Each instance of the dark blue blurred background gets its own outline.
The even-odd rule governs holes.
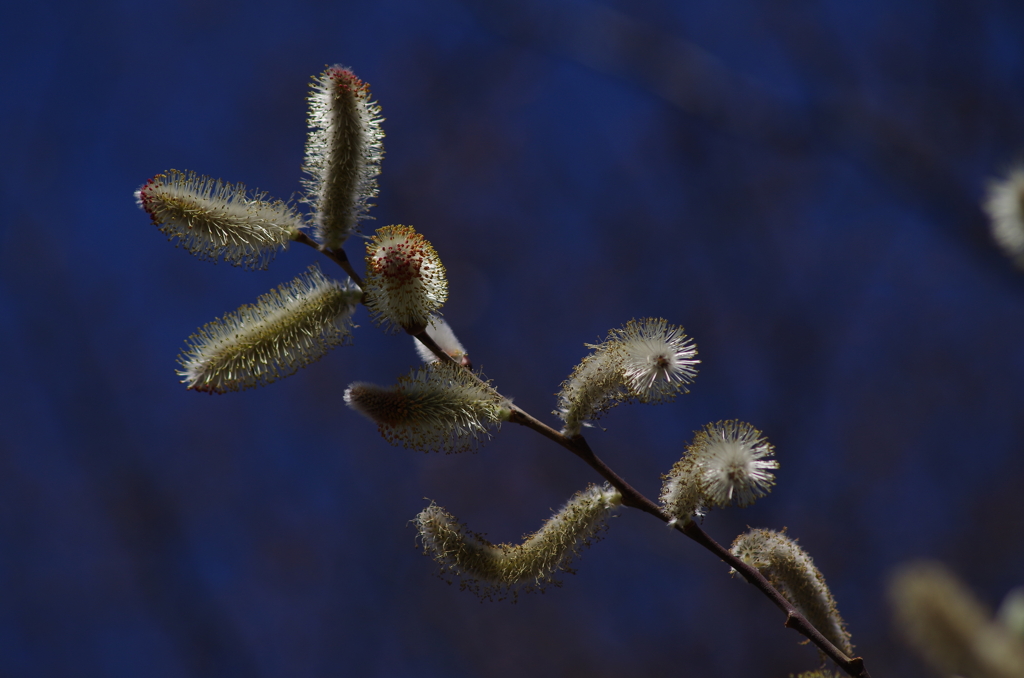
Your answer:
[[[726,544],[748,525],[787,529],[815,557],[874,676],[920,675],[924,670],[893,634],[884,600],[886,576],[897,563],[922,556],[943,560],[992,606],[1024,576],[1024,277],[991,244],[978,203],[988,182],[1024,152],[1024,6],[1017,0],[831,0],[419,2],[42,2],[0,9],[0,350],[6,359],[0,414],[0,677],[624,676],[783,676],[815,667],[818,659],[768,602],[709,554],[637,511],[623,513],[560,589],[510,603],[484,604],[440,580],[415,547],[409,521],[431,498],[495,541],[517,540],[596,475],[568,453],[512,425],[476,455],[427,455],[389,446],[340,396],[351,380],[389,384],[417,362],[409,338],[381,334],[361,309],[356,342],[271,388],[217,397],[186,392],[174,375],[175,356],[192,330],[300,273],[316,256],[297,245],[261,273],[201,262],[169,244],[135,205],[131,192],[166,168],[198,171],[287,198],[300,189],[307,82],[327,64],[347,64],[371,84],[388,120],[376,224],[412,223],[434,243],[449,271],[452,297],[444,312],[473,357],[506,395],[548,422],[559,385],[593,341],[631,318],[653,315],[687,327],[704,361],[691,393],[670,406],[617,408],[589,438],[597,453],[650,496],[695,430],[710,421],[739,417],[766,431],[782,464],[775,492],[751,508],[713,512],[704,529]]]

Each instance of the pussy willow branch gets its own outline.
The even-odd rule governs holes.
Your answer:
[[[785,625],[805,636],[847,673],[855,678],[871,678],[860,657],[850,658],[837,648],[814,627],[786,598],[779,593],[757,569],[733,555],[730,550],[714,540],[692,520],[685,525],[675,524],[677,530],[718,556],[764,594],[787,615]],[[655,503],[631,486],[595,454],[581,435],[568,437],[546,425],[514,405],[510,421],[523,425],[538,432],[569,450],[588,464],[621,493],[623,504],[650,514],[667,524],[670,520]]]
[[[850,658],[826,638],[783,596],[771,584],[757,569],[738,558],[711,537],[692,519],[684,525],[675,522],[675,529],[699,544],[719,557],[765,595],[781,610],[786,613],[785,625],[803,635],[853,678],[870,678],[861,657]],[[515,405],[510,405],[511,413],[509,421],[526,427],[553,441],[574,454],[596,471],[621,494],[623,505],[643,511],[666,523],[671,519],[651,500],[630,485],[595,454],[582,435],[567,436],[542,422]],[[303,233],[294,239],[318,250],[336,262],[361,286],[361,280],[354,272],[343,250],[332,250],[316,243]],[[439,347],[433,339],[421,329],[409,333],[442,361],[459,364]]]

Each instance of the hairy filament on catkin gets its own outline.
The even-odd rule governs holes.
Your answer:
[[[606,484],[600,487],[593,485],[578,493],[536,532],[526,537],[521,544],[492,544],[478,534],[471,532],[446,510],[432,503],[414,519],[424,549],[440,566],[443,575],[454,575],[460,577],[460,587],[474,592],[484,598],[515,596],[520,592],[542,591],[547,585],[561,585],[555,576],[560,571],[572,573],[569,564],[580,555],[582,548],[597,540],[602,530],[606,528],[605,520],[621,501],[619,493]]]
[[[750,505],[758,498],[769,492],[775,481],[771,470],[779,468],[779,463],[773,459],[774,448],[757,429],[746,423],[734,419],[707,425],[702,431],[698,432],[690,446],[690,454],[695,458],[701,469],[706,503],[710,506],[723,507],[734,503],[742,507]]]
[[[188,339],[186,349],[177,357],[182,369],[177,372],[190,390],[221,393],[262,386],[294,373],[299,369],[321,358],[331,348],[350,342],[351,316],[362,296],[361,290],[349,281],[344,284],[326,277],[314,264],[304,274],[260,297],[254,305],[246,305],[202,327]]]
[[[796,542],[780,532],[764,529],[752,529],[736,538],[730,551],[745,563],[757,568],[782,595],[826,638],[848,656],[853,657],[853,647],[847,630],[824,578],[807,553]]]
[[[630,321],[623,327],[609,332],[608,342],[618,345],[623,375],[630,396],[642,403],[656,403],[672,401],[679,392],[687,393],[686,385],[692,383],[696,375],[696,366],[700,361],[695,358],[697,351],[694,342],[684,332],[682,327],[668,324],[666,320],[659,318],[644,318]]]
[[[286,248],[292,237],[305,225],[303,219],[292,207],[281,201],[266,200],[266,193],[258,192],[248,197],[245,185],[228,183],[190,172],[181,172],[172,169],[151,179],[135,193],[137,204],[149,214],[154,224],[170,239],[178,238],[179,245],[203,260],[220,260],[250,269],[265,269],[278,250]]]
[[[370,100],[369,86],[344,67],[332,66],[313,79],[309,98],[308,125],[310,129],[306,145],[306,155],[303,171],[309,176],[302,181],[307,193],[303,200],[313,206],[317,237],[330,248],[339,248],[351,234],[357,231],[359,222],[367,218],[366,213],[378,191],[376,178],[379,174],[383,152],[380,107]]]
[[[679,392],[687,392],[686,387],[696,375],[696,346],[681,328],[659,318],[642,318],[610,331],[606,340],[598,345],[587,344],[593,351],[575,368],[558,393],[558,409],[554,412],[565,421],[564,434],[570,436],[578,434],[582,426],[601,417],[603,413],[622,402],[661,403],[673,400]]]
[[[672,524],[680,520],[685,522],[704,513],[706,509],[734,504],[746,507],[768,492],[774,484],[774,476],[770,471],[780,466],[773,458],[774,448],[757,429],[746,423],[735,420],[710,423],[697,433],[683,456],[663,478],[663,486],[660,498],[665,512],[672,517]]]

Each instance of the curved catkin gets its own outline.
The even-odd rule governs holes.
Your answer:
[[[314,264],[301,276],[260,297],[255,305],[246,305],[202,327],[188,339],[186,349],[177,357],[182,369],[177,372],[190,390],[218,393],[241,390],[272,383],[319,359],[330,349],[350,341],[351,316],[363,293],[351,282],[344,284],[327,278]]]
[[[497,426],[509,416],[508,401],[477,375],[458,365],[440,362],[423,366],[408,376],[401,377],[395,386],[382,387],[362,382],[351,383],[344,395],[346,404],[378,424],[379,432],[392,444],[425,451],[462,452],[472,450],[484,439],[490,437],[489,426]]]
[[[917,562],[902,566],[890,580],[889,595],[897,625],[904,636],[926,661],[944,675],[978,676],[988,678],[1019,678],[1024,675],[1024,642],[1004,625],[993,621],[989,613],[951,572],[936,562]]]
[[[267,200],[265,192],[247,196],[245,186],[240,183],[233,184],[188,172],[181,172],[172,169],[151,179],[135,193],[138,205],[148,213],[161,232],[200,259],[225,262],[250,269],[265,269],[278,250],[286,248],[292,237],[305,225],[303,219],[292,207],[281,201]]]
[[[306,146],[306,158],[302,169],[309,177],[302,182],[307,191],[305,199],[313,208],[318,238],[330,248],[339,248],[351,234],[357,231],[359,222],[367,217],[368,201],[377,196],[377,182],[383,153],[380,108],[370,98],[369,87],[350,70],[340,66],[331,66],[312,80],[309,98],[308,125],[310,129]]]
[[[692,456],[686,455],[676,462],[670,472],[662,477],[663,483],[660,499],[663,510],[670,518],[669,525],[673,526],[678,522],[685,523],[704,514],[704,503],[703,486],[701,480],[701,470]]]
[[[737,537],[731,548],[732,553],[749,565],[756,567],[791,604],[799,610],[816,629],[846,655],[853,657],[853,647],[848,633],[824,578],[807,553],[794,541],[782,533],[764,529],[753,529]]]
[[[590,346],[597,350],[586,356],[562,385],[558,397],[559,409],[554,412],[566,422],[562,433],[569,436],[577,435],[586,423],[600,418],[604,412],[623,401],[625,393],[625,383],[622,373],[619,356],[612,346]]]
[[[611,330],[603,343],[586,346],[593,349],[562,384],[558,395],[558,409],[554,412],[565,421],[563,433],[569,436],[577,435],[583,426],[599,418],[608,410],[621,403],[633,401],[648,404],[670,402],[680,392],[685,393],[696,374],[696,347],[691,339],[684,334],[683,329],[659,318],[643,318],[629,321],[625,326]]]
[[[471,532],[446,510],[432,503],[415,518],[414,522],[425,550],[440,565],[442,573],[459,576],[461,589],[468,589],[486,599],[496,597],[500,599],[523,592],[542,591],[548,585],[561,585],[554,575],[560,571],[572,573],[569,563],[580,554],[582,548],[597,540],[600,532],[606,527],[605,520],[622,499],[619,493],[607,485],[600,487],[592,485],[577,494],[536,532],[519,544],[492,544],[478,534]]]
[[[691,519],[704,513],[706,509],[731,505],[747,506],[769,491],[774,484],[774,475],[770,472],[780,466],[773,458],[774,449],[757,429],[736,419],[709,424],[697,433],[683,456],[664,477],[660,499],[665,513],[671,517],[670,524]]]

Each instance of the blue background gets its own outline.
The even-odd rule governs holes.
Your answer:
[[[518,405],[550,422],[558,386],[593,342],[633,317],[660,316],[688,328],[704,361],[691,393],[670,406],[617,408],[588,437],[597,453],[652,497],[694,431],[710,421],[739,417],[762,429],[779,450],[778,486],[754,507],[713,512],[703,527],[725,544],[748,526],[787,528],[816,559],[874,676],[912,676],[925,671],[892,631],[884,594],[887,576],[900,562],[927,556],[947,563],[991,606],[1024,577],[1024,277],[991,243],[979,204],[987,183],[1024,152],[1024,6],[1015,0],[686,2],[482,1],[78,3],[40,1],[0,9],[0,343],[5,384],[0,393],[0,675],[5,677],[608,676],[782,676],[816,667],[817,658],[766,600],[709,554],[640,512],[623,512],[560,588],[512,603],[484,603],[437,578],[407,523],[431,498],[495,541],[516,540],[597,475],[569,454],[528,431],[510,425],[477,454],[443,456],[393,448],[341,400],[350,381],[390,384],[417,362],[409,338],[380,333],[360,309],[355,344],[269,388],[217,397],[185,391],[174,374],[175,356],[192,330],[300,273],[316,256],[296,245],[262,273],[202,262],[171,246],[133,202],[132,191],[165,169],[193,170],[288,198],[300,189],[307,82],[327,64],[345,63],[371,84],[385,116],[386,150],[375,224],[412,223],[434,243],[448,269],[452,295],[444,312],[477,363]]]

